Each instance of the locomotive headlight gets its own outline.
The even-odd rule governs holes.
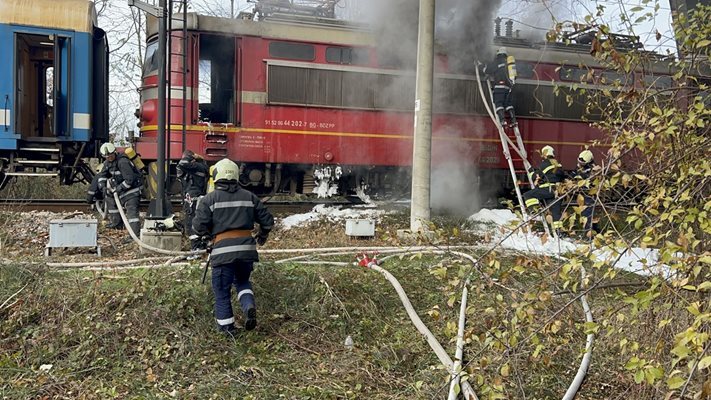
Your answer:
[[[334,157],[333,153],[329,151],[326,151],[324,154],[324,159],[327,161],[332,161]]]

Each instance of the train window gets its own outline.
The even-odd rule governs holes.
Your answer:
[[[280,42],[275,42],[269,43],[269,56],[274,58],[295,59],[293,60],[313,61],[315,58],[315,47],[312,45],[298,43]]]
[[[593,71],[585,68],[571,67],[564,66],[560,68],[559,73],[560,79],[564,81],[575,82],[591,81],[593,76]]]
[[[672,77],[664,75],[653,76],[649,75],[642,76],[642,82],[645,87],[653,87],[657,89],[666,89],[672,87]]]
[[[236,110],[235,97],[235,38],[228,36],[201,34],[199,40],[199,49],[198,78],[199,120],[218,123],[239,123],[235,119]]]
[[[620,73],[613,71],[596,71],[596,75],[600,76],[600,83],[605,84],[610,84],[631,85],[633,82],[633,76],[630,74],[626,74]]]
[[[144,75],[157,70],[159,65],[159,61],[156,53],[158,46],[157,40],[147,44],[145,55],[145,59],[144,63],[143,70]]]
[[[368,49],[340,47],[327,47],[326,52],[326,61],[330,63],[360,65],[365,65],[369,63],[370,54]]]
[[[516,84],[513,90],[513,104],[517,115],[527,117],[548,118],[566,120],[581,120],[585,119],[594,120],[599,119],[598,110],[586,110],[587,97],[590,92],[581,94],[566,86],[559,86],[557,93],[554,86],[550,85]]]
[[[44,86],[45,90],[45,103],[47,107],[53,107],[53,95],[54,73],[54,67],[50,66],[45,69],[45,82]]]
[[[516,66],[517,78],[524,79],[531,79],[535,78],[535,68],[534,63],[517,61]]]
[[[210,104],[212,101],[211,87],[212,85],[212,65],[210,60],[200,60],[198,68],[199,69],[198,84],[198,95],[200,104]]]

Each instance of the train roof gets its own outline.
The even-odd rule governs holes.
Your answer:
[[[327,18],[298,18],[291,16],[282,18],[276,15],[263,20],[241,19],[208,16],[195,13],[187,13],[187,29],[193,31],[261,37],[271,39],[330,44],[346,46],[377,46],[377,35],[365,25]],[[578,65],[595,68],[604,68],[591,54],[589,45],[546,42],[531,42],[526,40],[499,35],[491,44],[491,54],[500,46],[506,46],[510,54],[522,61],[562,65]],[[651,57],[652,61],[648,68],[657,73],[668,73],[668,62],[658,57]],[[149,38],[157,34],[157,19],[149,17],[147,27],[147,34]],[[173,29],[182,29],[182,14],[174,15]]]
[[[361,25],[357,25],[344,22],[336,24],[330,19],[314,19],[308,23],[294,20],[273,18],[257,21],[246,19],[236,19],[207,16],[194,13],[187,13],[187,29],[205,32],[242,35],[287,40],[320,43],[326,43],[355,46],[375,46],[375,37]],[[149,37],[157,34],[157,18],[148,17],[147,32]],[[181,15],[174,15],[173,29],[182,29],[181,22],[176,20],[181,18]]]
[[[52,28],[82,32],[92,32],[97,23],[96,13],[93,2],[86,0],[0,0],[0,24],[12,24],[33,26],[45,28]]]

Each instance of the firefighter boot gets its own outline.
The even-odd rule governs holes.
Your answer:
[[[245,317],[245,330],[252,330],[256,327],[257,323],[256,316],[256,307],[253,292],[251,288],[244,288],[238,292],[238,300],[244,313]]]

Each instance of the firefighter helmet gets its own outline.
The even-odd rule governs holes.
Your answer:
[[[554,157],[554,150],[552,146],[546,145],[548,146],[544,146],[541,150],[541,154],[545,157]]]
[[[589,150],[585,150],[580,153],[578,158],[578,162],[582,164],[587,164],[593,161],[593,153]]]
[[[507,51],[506,47],[499,47],[496,54],[499,55],[507,55]]]
[[[116,148],[114,144],[108,142],[103,144],[100,148],[100,152],[101,156],[105,157],[116,152]]]
[[[217,162],[214,167],[213,178],[214,182],[223,181],[237,181],[239,177],[239,169],[238,165],[229,159],[225,158]]]

